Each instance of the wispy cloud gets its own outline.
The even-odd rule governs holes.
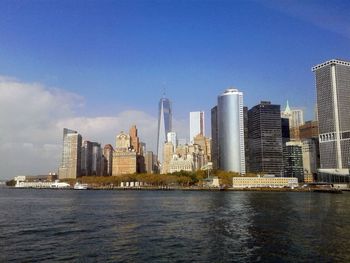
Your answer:
[[[304,1],[286,0],[282,1],[276,0],[270,1],[257,1],[267,7],[268,7],[279,11],[294,17],[313,24],[318,27],[338,34],[346,38],[350,38],[350,16],[349,18],[350,9],[349,5],[347,1]]]

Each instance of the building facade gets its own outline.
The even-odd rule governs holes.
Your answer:
[[[82,144],[81,153],[81,175],[84,176],[92,175],[92,143],[89,141],[84,140]]]
[[[194,138],[199,134],[205,136],[205,125],[204,112],[202,111],[197,111],[195,112],[190,112],[190,143],[192,143],[194,142]]]
[[[122,132],[116,136],[116,145],[115,150],[113,154],[113,164],[112,175],[115,176],[126,174],[133,174],[137,172],[137,157],[136,152],[132,149],[130,135],[123,132]]]
[[[320,167],[322,169],[334,169],[341,170],[349,168],[350,152],[350,66],[350,62],[336,59],[332,59],[321,64],[315,66],[311,69],[315,74],[317,97],[317,107],[319,126]]]
[[[287,177],[297,177],[299,182],[304,182],[304,178],[303,157],[302,144],[300,141],[296,142],[297,141],[293,141],[291,142],[287,142],[286,147],[286,152],[284,162],[284,176]]]
[[[212,137],[211,144],[211,153],[212,151],[211,157],[213,165],[213,169],[218,169],[219,165],[219,160],[220,160],[219,156],[218,143],[218,132],[217,113],[217,106],[216,106],[211,109],[211,133]]]
[[[287,100],[287,104],[285,110],[281,112],[281,117],[289,119],[290,139],[296,141],[300,140],[299,132],[299,127],[304,124],[304,117],[303,110],[301,109],[291,109],[289,105],[289,103]]]
[[[271,104],[271,102],[262,102],[255,106],[248,111],[248,130],[250,170],[252,172],[261,172],[278,176],[283,176],[283,154],[282,139],[281,120],[280,105]]]
[[[81,173],[81,152],[82,138],[80,134],[76,131],[65,128],[63,130],[63,146],[62,159],[61,164],[59,168],[59,176],[58,174],[59,179],[76,179]]]
[[[106,166],[105,173],[107,176],[111,176],[112,175],[113,159],[113,152],[114,150],[111,144],[106,144],[108,145],[105,145],[103,150],[103,154],[106,159]]]
[[[172,109],[170,100],[166,98],[161,98],[159,102],[158,121],[157,145],[157,154],[159,162],[162,163],[163,161],[163,150],[164,144],[167,140],[166,136],[168,132],[172,131]]]
[[[216,162],[219,169],[227,171],[237,172],[244,175],[246,171],[245,166],[245,155],[244,136],[243,103],[243,93],[238,91],[237,89],[227,89],[225,92],[218,96],[218,102],[216,112],[216,116],[213,116],[213,109],[212,112],[212,123],[214,127],[213,141],[215,140],[217,151]]]

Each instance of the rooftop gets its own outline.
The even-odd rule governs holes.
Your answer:
[[[325,62],[317,65],[313,67],[312,66],[312,70],[313,72],[323,67],[334,64],[346,66],[350,66],[350,62],[348,61],[343,60],[339,59],[332,59],[330,60]]]

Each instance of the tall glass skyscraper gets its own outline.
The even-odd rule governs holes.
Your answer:
[[[213,129],[218,133],[213,135],[213,144],[216,144],[217,158],[220,158],[217,162],[218,168],[222,170],[237,172],[244,175],[246,171],[245,166],[244,128],[243,103],[243,93],[238,91],[237,89],[227,89],[225,92],[218,96],[218,104],[216,110],[212,110],[212,125],[213,125],[213,119],[216,119],[216,123],[214,123],[215,128]]]
[[[350,75],[350,62],[334,59],[312,67],[312,71],[315,72],[317,99],[319,127],[320,169],[346,169],[349,167],[350,157]]]
[[[161,98],[159,102],[158,126],[157,143],[157,154],[158,160],[161,164],[163,160],[163,150],[164,144],[167,140],[167,136],[168,132],[172,131],[172,109],[170,100],[166,98]]]

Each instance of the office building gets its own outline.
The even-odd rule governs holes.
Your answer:
[[[213,168],[214,170],[218,169],[219,165],[219,160],[218,141],[218,134],[217,115],[217,106],[214,106],[211,110],[211,133],[212,137],[211,146],[212,155],[211,160],[212,158]]]
[[[141,151],[140,146],[140,141],[138,135],[138,131],[136,127],[136,125],[132,125],[129,131],[130,139],[131,146],[136,153],[139,154],[140,154]]]
[[[155,173],[155,160],[154,156],[155,157],[152,151],[147,151],[145,155],[145,167],[146,173],[153,174],[151,173]]]
[[[296,141],[300,140],[299,133],[299,127],[304,124],[304,117],[303,110],[301,109],[291,109],[289,105],[289,103],[287,100],[287,104],[285,110],[281,112],[281,117],[289,119],[290,139]]]
[[[227,89],[225,92],[218,96],[218,106],[213,108],[211,113],[212,117],[212,129],[213,147],[212,151],[216,159],[215,164],[217,168],[222,170],[236,172],[241,174],[245,174],[245,161],[244,138],[243,102],[243,93],[238,91],[237,89]]]
[[[61,164],[59,168],[59,179],[76,179],[81,173],[81,152],[82,138],[80,134],[76,131],[65,128],[63,130],[63,146],[62,159]]]
[[[299,182],[303,182],[304,180],[303,158],[302,149],[302,143],[299,141],[290,141],[292,142],[287,142],[286,147],[286,152],[284,160],[284,171],[285,169],[284,176],[287,177],[297,177]]]
[[[250,172],[261,172],[278,176],[283,176],[283,157],[282,134],[280,105],[271,104],[271,102],[263,101],[261,103],[255,106],[248,111],[248,134],[249,146]]]
[[[302,142],[302,149],[303,163],[304,181],[309,183],[314,181],[317,176],[317,171],[320,166],[319,142],[318,138],[309,138],[307,139],[303,139]]]
[[[174,148],[174,153],[175,151],[175,150],[178,144],[177,141],[177,137],[176,132],[168,132],[167,135],[167,142],[168,142],[172,143]]]
[[[105,175],[110,176],[112,175],[113,159],[113,152],[114,150],[111,144],[106,144],[108,145],[105,145],[103,150],[103,154],[106,160],[106,162]]]
[[[299,127],[300,140],[314,138],[318,138],[319,133],[318,132],[318,122],[316,121],[306,121],[304,124]]]
[[[166,174],[170,172],[170,162],[174,154],[174,147],[172,143],[171,142],[167,142],[164,144],[163,151],[163,161],[161,165],[161,174]]]
[[[172,109],[170,100],[166,98],[161,98],[159,102],[158,123],[157,144],[157,154],[159,162],[162,163],[163,159],[163,150],[164,144],[167,140],[166,136],[168,132],[172,131]]]
[[[336,59],[332,59],[321,64],[315,66],[311,69],[315,74],[317,97],[317,107],[319,131],[320,165],[320,169],[345,171],[349,168],[350,152],[350,66],[350,62]]]
[[[133,174],[137,172],[137,155],[135,151],[131,146],[131,142],[130,135],[123,132],[122,132],[116,136],[116,145],[115,150],[113,154],[113,164],[112,175],[115,176],[126,174]]]
[[[84,140],[82,144],[81,151],[81,175],[83,176],[87,176],[92,175],[92,143],[89,141]]]
[[[96,142],[92,142],[92,174],[90,175],[99,176],[103,175],[102,149],[100,144]]]
[[[195,112],[190,112],[190,143],[193,143],[194,141],[194,137],[195,137],[200,134],[201,135],[205,136],[205,125],[204,112],[202,111],[197,111]]]

